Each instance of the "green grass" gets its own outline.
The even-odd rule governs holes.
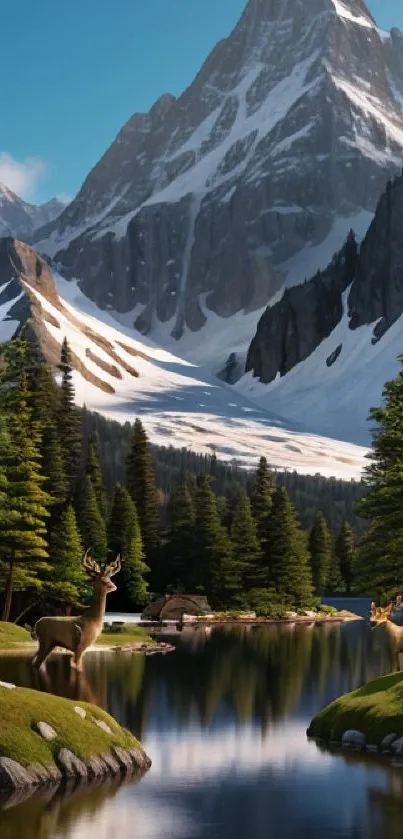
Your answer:
[[[10,758],[25,766],[38,762],[46,766],[54,766],[54,755],[64,746],[84,761],[94,756],[109,752],[112,745],[128,748],[140,746],[138,741],[127,731],[119,726],[117,722],[100,708],[84,702],[78,702],[28,689],[9,689],[0,687],[0,755]],[[32,726],[38,721],[44,721],[51,725],[57,733],[58,738],[49,743],[33,730]],[[113,736],[103,731],[95,724],[95,720],[104,720],[112,730]],[[74,710],[75,705],[86,709],[87,715],[83,720]]]
[[[351,693],[345,695],[330,704],[317,715],[312,722],[308,731],[309,736],[338,740],[345,731],[351,729],[359,730],[365,734],[369,743],[379,745],[386,735],[392,733],[403,736],[403,673],[395,673],[371,682]]]
[[[34,643],[28,631],[21,627],[8,622],[0,622],[0,650],[5,650],[9,649],[22,648],[28,644],[34,645]]]
[[[103,630],[96,642],[99,645],[122,645],[140,643],[151,643],[153,639],[151,637],[143,628],[133,624],[128,624],[118,625],[115,624],[111,625],[105,625]]]

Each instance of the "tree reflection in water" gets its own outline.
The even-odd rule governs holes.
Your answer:
[[[185,748],[208,762],[203,768],[200,762],[194,778],[209,778],[209,784],[214,776],[213,757],[221,760],[223,743],[233,743],[239,772],[248,763],[257,774],[264,763],[275,774],[275,748],[282,768],[284,742],[287,737],[287,754],[303,762],[306,749],[305,726],[319,708],[340,694],[391,670],[391,655],[386,635],[370,632],[364,622],[346,625],[246,627],[186,630],[176,637],[177,651],[169,655],[148,657],[123,653],[89,653],[85,660],[85,675],[72,674],[66,656],[55,656],[37,682],[28,659],[21,657],[0,658],[0,679],[95,703],[105,708],[142,740],[155,745],[155,763],[144,783],[148,793],[155,787],[154,810],[167,783],[165,756],[172,753],[172,742],[179,744],[180,735]],[[0,839],[52,839],[63,835],[72,839],[86,835],[84,824],[97,812],[97,820],[110,824],[114,817],[108,803],[117,790],[113,787],[103,787],[91,792],[80,790],[71,798],[54,797],[49,801],[39,796],[0,814]],[[379,791],[376,783],[367,789],[368,811],[374,814],[373,827],[390,817],[390,799],[385,797],[385,787],[392,777],[384,764],[379,770]],[[192,786],[180,786],[187,771],[186,763],[176,766],[173,761],[170,766],[172,788],[186,807],[192,812]],[[253,810],[252,796],[259,793],[274,806],[281,792],[267,777],[247,788]],[[142,783],[130,798],[131,819],[140,817],[139,793],[144,789]],[[368,839],[394,839],[394,832],[383,833],[367,833]],[[239,750],[243,734],[247,735],[245,764]],[[315,812],[308,812],[308,804],[305,819],[314,825]],[[227,767],[225,755],[218,769],[222,774]],[[269,745],[264,754],[258,750],[258,742]],[[168,736],[163,748],[158,735]],[[132,839],[132,833],[125,833],[122,839]],[[197,751],[201,743],[206,754]],[[280,737],[272,739],[277,728]],[[400,788],[396,798],[401,801]]]

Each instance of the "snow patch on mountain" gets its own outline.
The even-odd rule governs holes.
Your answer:
[[[78,403],[86,406],[122,423],[140,416],[153,442],[187,448],[204,453],[216,452],[219,457],[226,460],[234,459],[243,466],[253,466],[263,453],[273,467],[294,469],[302,473],[358,479],[365,463],[366,449],[354,445],[305,433],[297,421],[286,426],[280,416],[257,407],[243,396],[209,376],[199,367],[157,346],[148,338],[135,339],[131,328],[118,325],[111,314],[99,311],[80,291],[76,283],[68,282],[56,274],[55,279],[67,317],[42,297],[41,306],[59,322],[59,328],[48,322],[47,329],[60,343],[65,335],[73,351],[91,371],[114,389],[114,393],[105,393],[75,371],[74,376]],[[118,367],[121,379],[108,374],[88,357],[88,350],[106,364],[111,362],[110,354],[91,340],[90,333],[96,333],[113,347],[114,355],[113,363]],[[119,364],[119,358],[125,364],[136,369],[139,376],[135,377]]]
[[[266,410],[276,410],[290,422],[298,421],[309,425],[314,433],[326,435],[336,434],[341,439],[351,440],[361,445],[368,445],[371,424],[364,426],[371,407],[381,404],[384,382],[395,378],[401,368],[398,358],[402,351],[403,316],[389,329],[379,342],[372,344],[376,322],[351,331],[347,311],[348,288],[343,297],[343,318],[328,338],[324,340],[306,360],[298,364],[282,378],[279,373],[276,379],[268,384],[262,384],[248,372],[237,384],[236,391]],[[330,367],[326,363],[341,345],[340,354]]]
[[[340,0],[332,0],[334,6],[337,13],[339,17],[360,26],[371,29],[375,28],[372,20],[362,15],[356,15],[351,12]]]

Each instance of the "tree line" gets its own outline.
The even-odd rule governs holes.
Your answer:
[[[271,471],[264,457],[253,474],[232,465],[221,464],[214,455],[209,458],[179,452],[172,469],[176,479],[170,493],[159,485],[160,467],[174,457],[170,449],[152,449],[140,419],[121,432],[126,441],[123,470],[108,470],[107,436],[114,438],[117,425],[76,407],[69,346],[65,339],[61,351],[58,386],[43,359],[36,338],[29,332],[2,347],[0,383],[0,577],[3,589],[2,620],[21,618],[26,610],[33,607],[71,612],[87,601],[90,591],[81,563],[84,551],[90,547],[93,558],[102,563],[120,552],[123,562],[114,606],[129,609],[142,607],[151,592],[181,591],[206,593],[214,608],[256,608],[262,613],[271,613],[281,606],[308,607],[314,596],[352,589],[355,542],[350,524],[345,520],[336,533],[331,533],[323,512],[316,511],[310,530],[304,529],[285,482]],[[343,482],[335,483],[338,493]]]

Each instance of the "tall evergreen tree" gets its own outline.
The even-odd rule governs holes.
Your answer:
[[[97,435],[93,430],[89,435],[87,454],[86,473],[91,479],[92,484],[96,497],[99,510],[105,521],[107,520],[108,506],[108,502],[104,479],[100,462]]]
[[[339,594],[343,592],[344,586],[340,570],[340,566],[338,558],[336,554],[333,554],[330,569],[328,580],[325,593],[328,595],[334,595]]]
[[[167,558],[166,566],[167,582],[173,587],[190,593],[192,584],[192,566],[194,559],[195,537],[194,538],[195,514],[193,500],[186,482],[183,482],[173,493],[170,506],[170,536],[166,552]]]
[[[257,535],[260,548],[261,558],[261,569],[260,580],[256,580],[256,584],[267,585],[269,580],[270,550],[270,519],[273,506],[273,502],[275,491],[275,486],[273,478],[268,469],[267,461],[265,457],[261,457],[256,474],[255,481],[255,485],[252,497],[252,509],[257,528]]]
[[[261,578],[261,568],[259,567],[260,549],[257,534],[257,529],[256,522],[252,515],[251,506],[248,496],[245,491],[240,491],[235,508],[234,513],[231,531],[231,538],[233,549],[233,556],[236,561],[241,580],[242,590],[246,591],[254,587],[258,586]]]
[[[351,595],[353,579],[353,571],[355,559],[355,548],[353,532],[350,524],[345,521],[336,539],[335,548],[335,552],[339,565],[340,572],[346,594]]]
[[[369,522],[369,526],[361,541],[358,551],[355,567],[357,590],[378,599],[392,597],[400,593],[403,575],[403,371],[401,369],[396,379],[385,384],[383,395],[384,406],[372,409],[369,417],[376,425],[373,431],[372,451],[370,455],[370,463],[365,471],[365,476],[368,492],[359,505],[359,513]]]
[[[68,486],[68,500],[71,501],[75,494],[80,462],[81,446],[81,437],[80,416],[75,404],[75,394],[72,376],[71,353],[66,337],[62,344],[60,364],[59,368],[62,374],[61,381],[58,425],[60,442],[62,447],[64,468]]]
[[[309,604],[312,598],[312,580],[306,536],[300,525],[295,509],[290,500],[285,487],[280,487],[275,494],[270,527],[270,563],[271,583],[279,595],[297,607],[305,606]]]
[[[77,525],[75,513],[71,505],[60,512],[60,517],[51,530],[49,542],[50,566],[50,571],[45,580],[45,587],[50,594],[60,600],[68,607],[79,604],[81,594],[86,587],[87,579],[82,565],[83,549]]]
[[[318,512],[316,515],[313,527],[311,529],[309,539],[309,549],[311,561],[312,576],[315,595],[320,597],[325,594],[329,580],[332,568],[332,548],[331,537],[326,520],[322,513]]]
[[[60,507],[64,505],[67,494],[67,481],[64,469],[62,452],[57,432],[54,426],[48,423],[43,430],[40,448],[41,452],[42,471],[46,479],[46,491],[50,494],[52,506],[51,513],[52,518],[59,515]]]
[[[117,581],[119,589],[123,588],[127,593],[130,607],[143,606],[147,598],[148,584],[145,578],[150,570],[144,560],[144,553],[139,522],[135,506],[127,490],[118,483],[115,489],[109,524],[108,541],[109,550],[113,556],[120,554],[122,561],[122,570]]]
[[[229,537],[219,518],[216,498],[211,488],[211,478],[205,475],[199,478],[196,499],[195,541],[195,556],[193,589],[206,592],[214,606],[228,606],[235,602],[240,589],[240,577],[236,563],[233,556],[232,547]]]
[[[83,481],[83,485],[80,493],[77,518],[83,546],[85,550],[89,549],[93,558],[100,563],[104,563],[107,555],[107,547],[106,524],[99,511],[95,494],[91,479],[87,474]]]
[[[0,407],[6,418],[9,437],[8,444],[0,453],[1,460],[0,469],[5,475],[7,482],[7,492],[3,518],[0,517],[0,554],[5,579],[3,613],[3,620],[10,620],[13,593],[15,589],[41,588],[41,575],[47,571],[46,521],[50,498],[43,488],[44,477],[41,473],[39,447],[40,437],[29,406],[30,395],[27,386],[26,363],[26,345],[20,340],[6,346],[3,356],[4,366],[0,382]]]
[[[126,468],[126,481],[128,490],[136,508],[139,518],[144,547],[147,559],[152,569],[155,567],[156,555],[159,543],[159,508],[154,469],[147,435],[140,420],[136,418],[132,432]]]

